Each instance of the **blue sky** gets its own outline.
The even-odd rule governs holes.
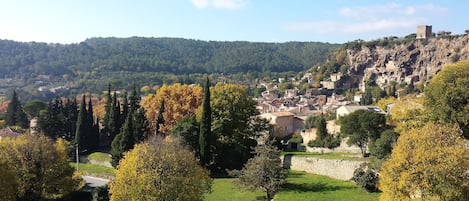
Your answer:
[[[154,37],[176,37],[205,40],[230,41],[278,42],[295,41],[313,41],[341,43],[358,39],[370,40],[392,35],[401,37],[415,32],[417,25],[432,25],[434,33],[443,30],[458,34],[469,28],[466,14],[469,7],[469,1],[428,1],[416,0],[412,1],[332,0],[319,1],[307,0],[0,0],[0,38],[19,41],[32,41],[54,43],[77,43],[92,37],[129,37],[133,36]]]

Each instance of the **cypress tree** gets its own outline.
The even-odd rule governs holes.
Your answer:
[[[129,113],[129,105],[127,95],[128,95],[127,92],[125,92],[123,101],[122,105],[122,109],[121,120],[122,124],[124,123]]]
[[[327,124],[323,115],[322,113],[319,118],[316,122],[316,125],[315,125],[317,129],[316,135],[319,140],[323,141],[328,135],[326,125],[327,127]]]
[[[121,131],[115,138],[112,143],[111,150],[112,159],[111,164],[116,168],[119,162],[122,158],[124,153],[129,150],[132,149],[135,143],[134,134],[133,118],[133,114],[131,112],[127,117],[125,121],[124,125]]]
[[[133,85],[133,89],[129,99],[130,105],[130,110],[134,112],[137,111],[140,106],[139,104],[140,102],[140,98],[137,93],[136,87],[137,86]]]
[[[82,102],[80,106],[79,112],[78,115],[76,130],[75,135],[75,143],[78,144],[79,148],[82,150],[87,150],[88,148],[86,136],[87,128],[86,121],[87,123],[87,115],[86,106],[85,95],[83,95]]]
[[[25,113],[21,104],[17,96],[17,94],[15,90],[13,92],[12,98],[9,104],[8,104],[6,116],[6,124],[10,126],[14,125],[19,126],[23,128],[28,128],[29,126],[29,122],[26,113]]]
[[[88,143],[90,147],[90,149],[94,150],[94,149],[98,148],[99,144],[99,121],[96,121],[96,124],[94,120],[93,107],[92,105],[91,94],[90,97],[88,104],[87,120],[86,124],[87,124],[88,137],[89,141]]]
[[[211,142],[210,137],[211,139],[211,115],[210,98],[209,79],[207,76],[204,88],[204,94],[202,106],[202,116],[200,128],[199,139],[199,144],[200,156],[201,162],[205,165],[209,164],[211,156],[210,150]]]
[[[165,108],[164,98],[161,102],[159,110],[157,119],[156,124],[155,134],[159,134],[160,132],[160,126],[164,124],[164,119],[163,115]]]
[[[150,133],[149,128],[149,123],[145,115],[146,112],[144,108],[140,107],[135,113],[131,110],[131,113],[134,114],[134,128],[135,132],[134,135],[135,143],[138,143],[143,141],[147,138],[148,138]]]
[[[113,106],[112,107],[112,102],[113,100],[111,96],[111,86],[112,85],[108,84],[108,90],[105,107],[105,115],[103,119],[103,123],[105,127],[105,133],[110,136],[110,129],[111,131],[110,124],[110,118]]]

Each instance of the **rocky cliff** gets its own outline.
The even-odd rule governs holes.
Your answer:
[[[455,36],[424,39],[418,40],[416,39],[385,46],[373,45],[363,45],[351,49],[347,49],[347,62],[350,67],[349,72],[350,77],[349,82],[354,82],[359,85],[362,90],[365,82],[373,81],[382,88],[386,87],[393,81],[400,83],[404,82],[409,83],[412,81],[415,83],[419,82],[426,83],[447,64],[453,63],[460,60],[466,60],[469,56],[469,35],[463,36]]]

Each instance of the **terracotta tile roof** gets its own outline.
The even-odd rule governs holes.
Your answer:
[[[0,138],[7,137],[14,138],[18,136],[19,135],[21,135],[21,133],[16,132],[11,129],[12,128],[7,127],[0,130]]]

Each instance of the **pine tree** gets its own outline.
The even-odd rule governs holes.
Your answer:
[[[77,103],[76,98],[73,99],[69,98],[63,107],[62,112],[64,119],[64,133],[61,137],[69,141],[73,140],[75,135],[77,122],[78,114],[78,107]]]
[[[204,88],[204,95],[202,105],[202,116],[200,128],[199,139],[199,146],[200,158],[203,165],[207,165],[210,163],[211,155],[210,151],[211,143],[211,117],[210,98],[209,79],[207,76],[206,81]]]
[[[81,150],[87,150],[88,148],[86,136],[87,130],[87,124],[86,126],[87,118],[86,103],[85,98],[86,98],[84,94],[82,98],[82,103],[81,103],[78,115],[76,130],[75,135],[75,142]]]
[[[161,102],[161,104],[159,110],[157,119],[156,124],[155,134],[159,134],[160,132],[160,126],[164,124],[164,117],[163,115],[165,108],[164,98]]]
[[[9,104],[8,105],[6,116],[6,124],[10,126],[14,125],[19,126],[23,128],[28,128],[29,126],[29,122],[26,114],[23,110],[23,108],[17,96],[17,94],[15,90],[14,89],[12,98]]]
[[[122,158],[124,153],[129,150],[132,149],[135,143],[134,134],[133,118],[133,114],[131,113],[130,113],[127,118],[121,131],[115,138],[112,143],[111,153],[112,157],[112,159],[111,164],[116,168],[119,162]]]

